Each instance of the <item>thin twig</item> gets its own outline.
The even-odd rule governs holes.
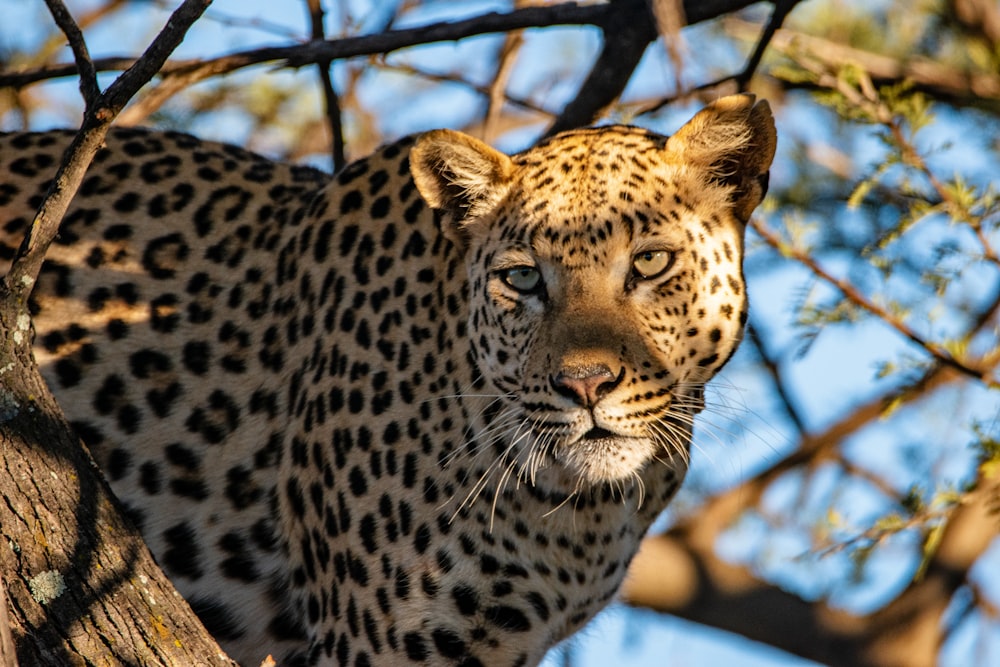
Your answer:
[[[755,326],[751,323],[747,327],[747,337],[757,352],[762,364],[767,371],[784,408],[786,414],[792,422],[797,432],[801,436],[806,433],[806,428],[800,413],[787,389],[783,372],[777,362],[767,349]]]
[[[992,367],[981,368],[965,360],[957,358],[940,344],[922,338],[905,322],[869,299],[858,289],[848,281],[834,276],[825,269],[807,252],[784,241],[772,230],[754,217],[749,224],[765,242],[780,253],[801,263],[815,275],[839,290],[851,303],[877,317],[908,339],[922,348],[934,358],[962,373],[980,381],[988,387],[994,389],[1000,389],[1000,382],[991,377]]]
[[[930,168],[925,159],[916,148],[906,137],[901,124],[896,116],[889,121],[888,126],[896,142],[905,153],[907,161],[927,178],[931,186],[938,195],[943,203],[950,209],[951,217],[964,223],[972,229],[983,250],[984,259],[1000,268],[1000,258],[983,230],[981,225],[974,215],[967,208],[960,204]]]
[[[279,66],[296,68],[322,61],[383,54],[406,48],[444,41],[454,41],[485,34],[506,32],[527,28],[541,28],[565,25],[592,25],[604,28],[613,22],[637,30],[637,26],[647,26],[651,35],[641,35],[645,45],[655,37],[655,28],[645,0],[619,0],[610,4],[569,2],[551,5],[525,7],[505,14],[492,13],[454,22],[440,22],[416,28],[391,30],[376,34],[287,46],[266,47],[238,52],[208,60],[191,60],[166,63],[160,72],[163,82],[142,100],[144,113],[150,113],[171,96],[184,88],[207,79],[259,64],[279,62]],[[753,0],[720,0],[708,3],[697,0],[684,0],[684,12],[690,24],[710,20],[753,4]],[[61,64],[13,73],[0,73],[0,87],[21,87],[41,81],[76,74],[75,65]],[[135,61],[127,56],[95,60],[96,71],[117,70]],[[595,107],[603,108],[597,101],[576,109],[575,117],[592,120]],[[611,103],[616,96],[603,94],[604,105]],[[595,69],[594,76],[599,81],[599,72]],[[621,83],[613,88],[625,86]]]
[[[517,59],[517,54],[524,41],[521,31],[515,31],[506,35],[499,54],[496,74],[488,90],[488,105],[484,121],[483,140],[490,144],[495,140],[501,114],[503,110],[503,104],[506,99],[506,91],[507,83],[512,72]]]
[[[739,91],[745,90],[760,64],[765,51],[791,11],[801,0],[774,0],[774,9],[770,18],[758,40],[756,45],[742,72],[736,78]]]
[[[102,144],[110,124],[128,101],[162,66],[171,52],[179,45],[188,29],[207,8],[212,0],[186,0],[173,14],[163,29],[141,57],[100,95],[88,109],[80,130],[69,147],[42,205],[17,252],[0,292],[6,304],[12,299],[23,308],[34,285],[46,252],[55,235],[72,198],[81,183],[87,167]]]
[[[913,56],[902,59],[852,47],[830,40],[785,28],[776,31],[771,43],[772,48],[802,64],[803,59],[812,59],[821,62],[829,69],[835,69],[847,63],[857,63],[868,72],[877,85],[890,85],[906,81],[914,90],[925,92],[938,100],[960,105],[983,106],[1000,99],[1000,77],[994,72],[964,70],[945,63],[918,56]],[[753,24],[730,17],[724,24],[728,32],[737,37],[751,34],[757,27]],[[817,87],[814,82],[795,82],[781,81],[784,87],[812,89]]]
[[[346,163],[341,104],[330,75],[332,61],[328,59],[317,61],[317,71],[323,92],[327,119],[331,138],[331,154],[334,172],[339,171]],[[311,36],[314,41],[325,41],[324,17],[325,13],[323,9],[321,0],[306,0],[311,26]]]
[[[283,62],[283,66],[296,68],[318,62],[322,59],[333,60],[389,53],[401,49],[444,41],[455,41],[484,34],[505,32],[526,28],[539,28],[563,25],[602,25],[613,11],[608,5],[580,5],[572,2],[553,5],[528,7],[504,14],[495,12],[455,22],[439,22],[415,28],[390,30],[375,34],[284,46],[263,47],[234,53],[207,60],[190,60],[167,63],[161,71],[162,76],[188,76],[188,85],[216,75],[227,74],[242,68],[266,63]],[[64,64],[15,73],[0,73],[0,87],[19,87],[47,79],[75,75],[78,71],[74,65]],[[136,60],[127,56],[95,61],[98,71],[120,69],[123,63],[130,65]]]
[[[81,30],[61,0],[45,0],[54,21],[66,37],[72,50],[79,75],[79,87],[85,103],[85,112],[90,110],[97,101],[101,93],[97,80],[96,70]]]
[[[460,74],[430,72],[405,63],[385,63],[380,66],[386,71],[395,72],[410,76],[419,77],[435,83],[445,83],[456,84],[467,88],[489,99],[491,92],[491,86],[483,86],[462,78]],[[511,95],[509,91],[504,91],[504,102],[534,113],[549,117],[556,116],[553,112],[538,105],[528,98]]]
[[[680,100],[705,91],[717,89],[726,84],[732,83],[733,87],[728,93],[744,91],[755,74],[766,50],[790,12],[802,0],[775,0],[772,14],[757,40],[755,47],[743,68],[739,73],[726,75],[705,83],[685,89],[672,95],[644,105],[636,111],[636,115],[642,115],[654,113]]]

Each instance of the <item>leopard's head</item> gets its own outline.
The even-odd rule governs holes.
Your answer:
[[[420,193],[432,207],[443,210],[443,232],[464,256],[470,288],[469,343],[488,390],[496,394],[490,434],[504,433],[507,456],[522,476],[532,477],[538,468],[559,464],[582,484],[617,483],[634,476],[655,458],[685,467],[693,415],[703,407],[703,385],[728,361],[742,337],[747,304],[741,264],[746,221],[765,194],[776,138],[770,107],[747,94],[723,98],[704,109],[670,138],[631,127],[615,126],[566,132],[511,158],[464,134],[443,130],[424,135],[411,152],[411,170]]]

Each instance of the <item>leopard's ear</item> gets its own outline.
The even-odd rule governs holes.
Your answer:
[[[450,130],[435,130],[420,136],[410,153],[410,169],[416,185],[424,200],[433,208],[442,210],[448,214],[447,219],[442,223],[445,236],[462,249],[467,239],[467,223],[488,211],[500,201],[508,190],[513,164],[509,157],[479,140],[462,133]]]
[[[699,112],[668,140],[668,148],[681,156],[683,162],[705,171],[710,182],[733,186],[731,197],[734,215],[744,223],[766,194],[768,183],[768,171],[774,156],[777,136],[771,110],[766,100],[755,103],[755,97],[749,93],[722,97]]]

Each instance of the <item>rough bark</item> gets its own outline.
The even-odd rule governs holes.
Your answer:
[[[0,571],[4,576],[6,618],[0,618],[0,657],[10,665],[13,659],[3,629],[8,627],[21,665],[122,664],[163,665],[232,665],[155,563],[137,531],[123,517],[122,511],[88,454],[73,433],[39,373],[31,352],[31,323],[27,303],[45,253],[74,194],[115,115],[145,82],[157,71],[207,5],[208,0],[187,0],[137,63],[102,94],[97,87],[94,70],[78,27],[60,0],[47,0],[52,14],[70,42],[83,75],[80,86],[87,105],[82,129],[69,149],[7,275],[0,282],[0,501],[0,543]]]
[[[12,363],[9,355],[0,384],[3,423],[0,429],[0,496],[4,505],[0,514],[0,572],[4,573],[12,634],[20,664],[64,666],[73,664],[232,665],[159,569],[136,530],[122,518],[121,509],[64,418],[30,359]],[[21,329],[9,323],[7,307],[0,321],[0,337],[7,342]]]

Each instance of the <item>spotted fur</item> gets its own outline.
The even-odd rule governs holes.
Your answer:
[[[317,171],[277,164],[242,150],[172,133],[113,130],[61,228],[34,297],[37,359],[58,398],[166,571],[225,648],[243,664],[254,665],[270,652],[284,665],[532,665],[614,597],[644,531],[673,495],[686,470],[693,416],[702,408],[702,386],[731,356],[742,334],[747,305],[741,267],[744,224],[764,193],[776,136],[767,104],[736,95],[710,105],[671,138],[621,125],[567,132],[511,159],[460,133],[439,131],[401,140],[329,177]],[[6,134],[0,140],[0,252],[9,259],[38,205],[70,133]]]

